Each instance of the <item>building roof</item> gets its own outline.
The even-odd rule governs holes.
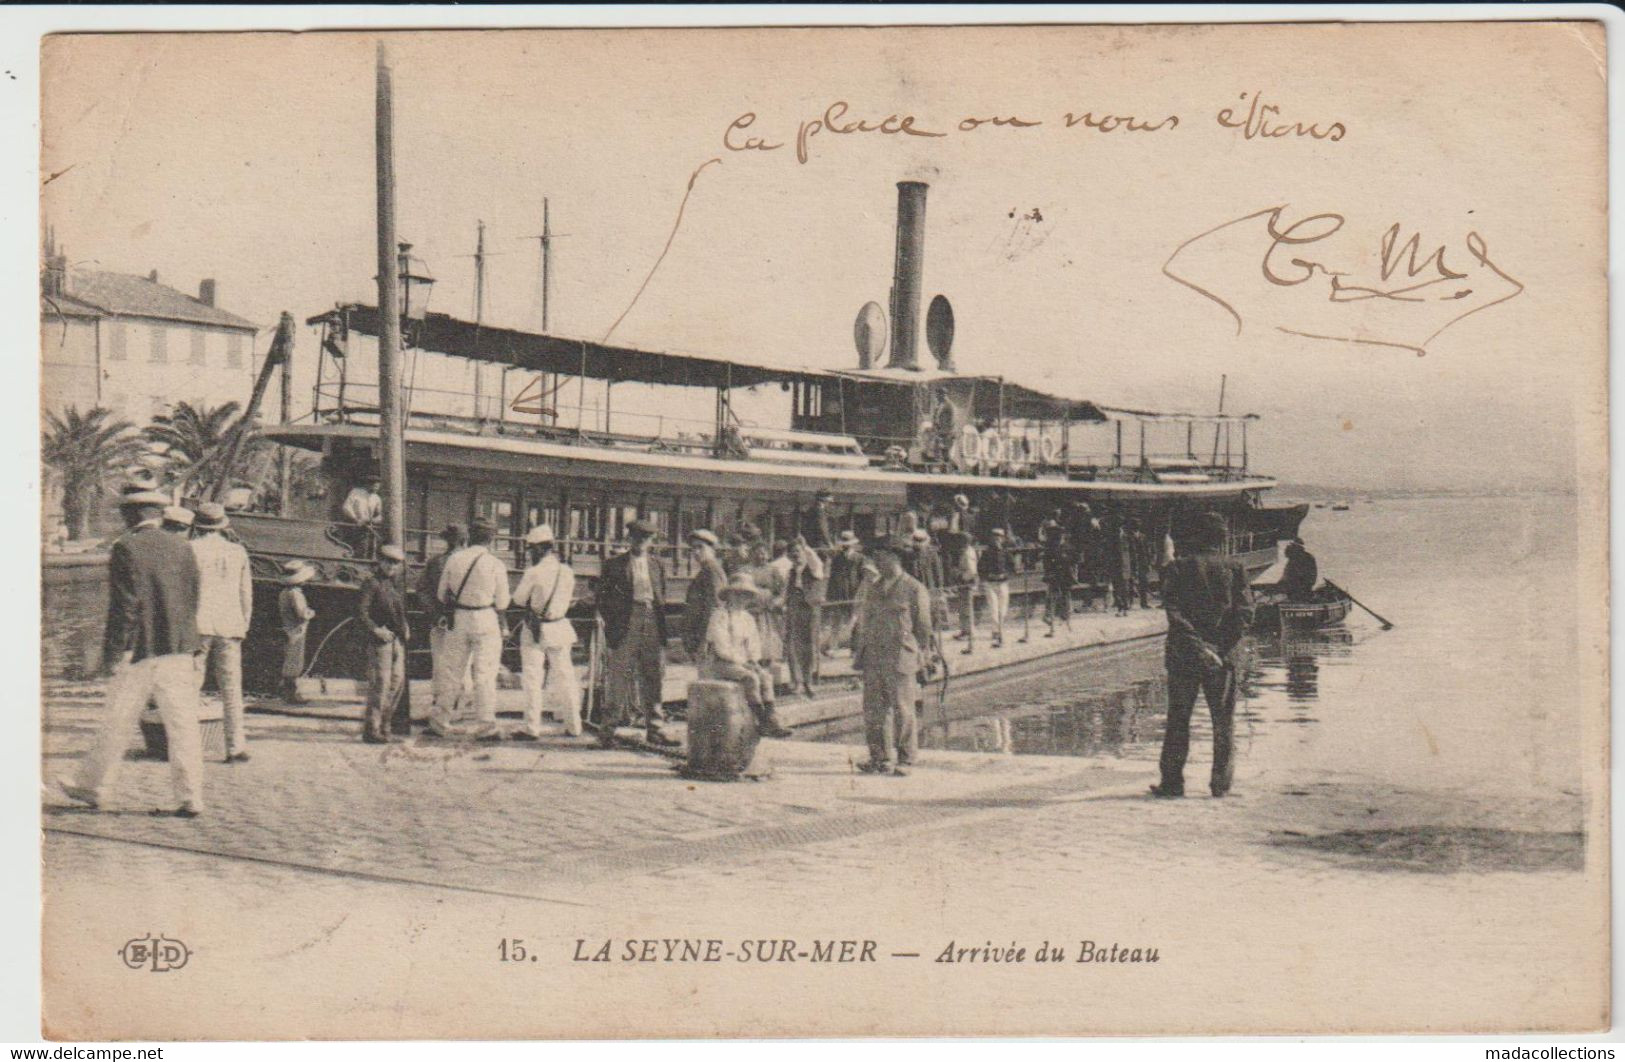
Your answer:
[[[98,318],[108,315],[102,309],[66,294],[49,295],[43,292],[40,297],[42,314],[52,314],[65,317],[81,317]]]
[[[52,296],[50,300],[58,305],[63,315],[84,315],[87,309],[99,310],[108,315],[133,316],[210,325],[258,332],[260,326],[244,318],[205,303],[199,299],[147,277],[103,271],[75,271],[69,286],[70,295]],[[42,311],[51,312],[50,303],[42,302]]]

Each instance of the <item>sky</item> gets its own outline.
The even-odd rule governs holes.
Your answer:
[[[852,321],[866,301],[888,304],[898,180],[928,181],[925,296],[946,293],[955,307],[958,368],[1110,405],[1209,412],[1225,376],[1226,410],[1260,413],[1250,439],[1255,466],[1284,480],[1360,487],[1515,489],[1572,486],[1583,411],[1601,408],[1606,326],[1602,35],[1572,26],[1186,27],[667,31],[483,31],[387,35],[395,81],[399,232],[436,278],[430,308],[472,318],[475,226],[486,222],[488,322],[539,328],[537,241],[545,195],[555,231],[554,332],[778,365],[855,366]],[[45,44],[43,131],[44,215],[77,266],[148,273],[187,291],[213,276],[222,306],[270,327],[284,309],[301,320],[343,301],[374,302],[373,33],[58,36]],[[1476,295],[1425,307],[1389,298],[1335,306],[1317,293],[1328,269],[1377,286],[1384,232],[1397,223],[1425,260],[1435,246]],[[1300,276],[1312,260],[1324,274],[1293,287],[1261,279],[1270,238],[1261,221],[1229,229],[1181,257],[1213,298],[1163,273],[1171,254],[1202,232],[1275,206],[1284,225],[1320,213],[1343,219],[1334,237],[1277,249],[1276,276]],[[920,135],[820,130],[797,159],[798,130],[842,100],[847,122],[913,115]],[[1245,124],[1254,95],[1320,134],[1267,138]],[[616,413],[710,410],[705,395],[669,404],[617,393]],[[1516,296],[1460,319],[1415,352],[1380,343],[1410,343],[1515,282]],[[1156,132],[1100,131],[1077,117],[1164,122]],[[308,391],[317,343],[301,330],[295,387]],[[748,113],[731,142],[759,135],[775,150],[727,150],[724,134]],[[462,366],[433,369],[449,385],[468,378]],[[1034,125],[961,122],[1014,117]]]

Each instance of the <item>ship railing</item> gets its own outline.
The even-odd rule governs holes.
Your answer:
[[[1247,478],[1246,458],[1223,452],[1215,456],[1179,451],[1146,453],[1055,451],[1046,459],[1042,446],[1027,436],[1015,433],[998,453],[967,461],[958,451],[958,440],[923,440],[917,435],[853,435],[763,426],[748,420],[735,421],[737,437],[718,441],[714,420],[629,411],[606,413],[604,409],[561,403],[522,413],[511,410],[507,395],[408,386],[404,396],[411,426],[476,435],[524,435],[568,443],[648,452],[743,458],[855,467],[869,465],[907,471],[1011,479],[1059,476],[1080,480],[1115,479],[1179,482],[1181,476],[1203,476],[1210,482]],[[317,387],[315,421],[376,424],[379,416],[376,384],[324,382]]]
[[[862,467],[867,462],[855,438],[847,435],[760,426],[749,420],[737,421],[738,442],[744,446],[744,452],[726,453],[718,444],[714,421],[666,414],[625,411],[606,414],[603,409],[558,403],[537,412],[518,413],[507,407],[502,396],[474,396],[462,391],[416,387],[404,391],[410,426],[479,435],[524,434],[565,442],[650,452],[686,453],[698,456],[754,456],[772,460]],[[318,397],[327,399],[316,418],[345,423],[378,423],[377,385],[325,383],[318,388]]]
[[[1254,532],[1240,532],[1232,533],[1227,536],[1227,552],[1233,555],[1271,550],[1277,546],[1277,536],[1271,532],[1258,531]]]
[[[541,430],[572,435],[581,434],[612,441],[646,442],[659,439],[678,440],[709,446],[714,444],[714,421],[660,413],[614,412],[611,418],[616,423],[632,422],[635,431],[608,430],[596,422],[605,416],[604,409],[556,403],[536,411],[519,412],[512,409],[506,396],[410,385],[403,389],[403,400],[412,421],[474,432],[499,430],[504,427],[520,430]],[[379,413],[377,385],[361,383],[340,384],[329,381],[317,387],[317,419],[375,423]]]

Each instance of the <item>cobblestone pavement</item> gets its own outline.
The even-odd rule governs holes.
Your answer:
[[[256,1008],[232,1011],[231,1035],[306,1036],[736,1034],[821,1028],[892,1033],[1179,1030],[1191,1020],[1181,1000],[1200,990],[1241,1029],[1321,1027],[1441,1028],[1428,1002],[1441,978],[1472,1005],[1450,1010],[1445,1028],[1489,1027],[1531,1005],[1558,1007],[1572,1025],[1594,1019],[1596,1002],[1572,991],[1578,957],[1547,946],[1589,932],[1604,858],[1580,844],[1581,804],[1570,794],[1509,798],[1378,784],[1354,774],[1304,777],[1243,759],[1238,791],[1226,800],[1151,801],[1143,791],[1155,773],[1145,751],[1124,759],[932,752],[909,778],[873,778],[853,771],[861,746],[769,742],[774,775],[764,782],[688,783],[660,758],[555,736],[540,744],[364,746],[348,722],[251,714],[252,762],[206,766],[207,815],[191,822],[146,816],[169,797],[165,764],[129,761],[113,808],[98,815],[46,803],[47,940],[83,946],[82,972],[51,1015],[68,1032],[108,993],[125,993],[122,1034],[221,1035],[206,1005],[255,994]],[[754,974],[773,1008],[756,1007],[690,1001],[691,979],[571,961],[581,941],[670,936],[740,938],[812,935],[877,940],[882,972],[833,979],[782,966]],[[1009,1025],[1007,997],[984,980],[930,962],[946,944],[1063,942],[1075,953],[1084,939],[1160,948],[1164,964],[1115,974],[1011,972],[1008,989],[1052,1003],[1053,1026]],[[183,935],[212,974],[183,1007],[150,980],[131,984],[97,958],[147,931]],[[94,684],[60,684],[47,691],[44,776],[68,772],[91,739],[101,700]],[[520,938],[542,958],[533,977],[503,971],[495,948]],[[579,1005],[600,992],[646,1002],[632,1018]],[[901,1013],[897,992],[934,993],[938,1007]],[[1200,742],[1190,778],[1206,772]]]
[[[143,758],[127,761],[109,806],[98,814],[63,805],[46,807],[46,829],[386,879],[447,884],[535,898],[552,897],[580,882],[893,829],[973,812],[998,801],[1019,800],[1109,775],[1112,769],[1062,758],[1020,758],[944,753],[917,779],[875,778],[854,771],[860,748],[799,742],[767,743],[757,765],[772,765],[771,780],[725,784],[685,782],[666,759],[628,750],[602,751],[594,740],[556,736],[541,743],[488,745],[418,739],[386,747],[361,744],[353,726],[334,721],[251,715],[252,762],[206,765],[207,814],[193,822],[146,815],[169,801],[167,765]],[[59,687],[49,703],[45,777],[66,775],[93,735],[100,689],[89,684]]]

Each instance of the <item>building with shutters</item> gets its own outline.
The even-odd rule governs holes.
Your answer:
[[[75,406],[82,414],[100,405],[139,428],[178,402],[212,406],[231,401],[247,403],[255,374],[254,349],[259,325],[219,307],[215,280],[202,279],[195,296],[161,283],[156,272],[143,276],[103,271],[69,270],[65,258],[48,235],[41,289],[41,413],[58,413]],[[48,543],[61,535],[59,487],[50,476],[44,484],[42,531]],[[91,513],[88,529],[92,538],[117,530],[117,515],[106,505]]]
[[[161,283],[156,270],[144,276],[102,271],[72,270],[48,241],[41,295],[42,357],[42,405],[47,412],[76,407],[83,412],[100,405],[140,427],[178,402],[215,405],[228,401],[247,403],[254,379],[254,345],[259,326],[218,306],[216,281],[204,278],[193,295]]]

